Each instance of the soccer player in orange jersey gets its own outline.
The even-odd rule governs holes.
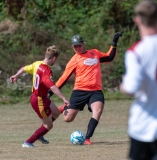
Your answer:
[[[33,135],[22,144],[22,147],[34,147],[33,143],[37,140],[39,140],[43,143],[48,143],[48,141],[44,139],[44,135],[50,130],[51,130],[53,126],[53,122],[60,114],[61,113],[54,103],[50,101],[51,100],[47,98],[48,90],[50,89],[58,96],[62,99],[65,104],[69,106],[69,102],[63,95],[55,84],[54,80],[53,79],[53,74],[49,66],[53,66],[56,61],[58,56],[59,56],[60,52],[55,45],[48,47],[45,54],[45,59],[42,61],[37,61],[31,64],[21,68],[16,74],[10,77],[10,83],[12,83],[16,82],[18,78],[22,73],[26,72],[33,75],[33,80],[32,93],[30,99],[30,100],[32,107],[37,114],[40,119],[41,119],[42,123],[41,127],[36,130]]]
[[[104,53],[96,49],[94,49],[86,50],[85,45],[83,38],[79,35],[74,35],[72,38],[72,46],[75,53],[75,54],[71,59],[66,66],[64,73],[62,75],[56,83],[56,86],[60,88],[63,86],[72,74],[73,72],[75,75],[75,82],[73,91],[70,100],[70,108],[65,107],[66,109],[63,113],[65,122],[70,122],[74,120],[79,111],[83,110],[86,104],[88,105],[88,110],[92,112],[92,116],[89,122],[86,135],[86,140],[83,144],[93,144],[90,140],[98,123],[104,107],[104,96],[102,92],[102,87],[101,72],[100,63],[103,63],[110,62],[114,59],[116,52],[116,47],[119,37],[123,35],[120,33],[116,33],[114,36],[112,44],[108,52]],[[49,96],[51,96],[51,92],[49,92]],[[61,106],[62,108],[65,106]]]

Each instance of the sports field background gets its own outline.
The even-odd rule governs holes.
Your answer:
[[[38,141],[34,143],[35,147],[33,148],[22,148],[21,146],[24,141],[42,124],[29,104],[24,104],[20,103],[12,105],[0,105],[0,145],[0,160],[64,160],[127,160],[127,158],[129,143],[127,132],[127,126],[128,114],[129,108],[131,101],[126,101],[106,101],[105,108],[102,115],[99,123],[94,135],[91,139],[94,145],[78,145],[78,146],[70,144],[70,135],[73,131],[77,130],[81,130],[85,135],[88,122],[91,116],[90,111],[89,113],[86,106],[84,111],[79,113],[75,120],[73,122],[69,123],[64,122],[62,115],[55,121],[53,129],[44,137],[49,140],[51,144],[44,145],[39,142]]]

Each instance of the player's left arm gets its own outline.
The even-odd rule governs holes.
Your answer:
[[[108,52],[106,53],[104,53],[100,52],[100,58],[99,59],[100,63],[111,62],[114,58],[116,54],[117,50],[116,47],[111,46]]]
[[[60,90],[62,88],[70,77],[74,71],[76,67],[77,63],[75,62],[75,58],[72,58],[68,63],[66,66],[66,67],[63,73],[56,83],[56,85]],[[50,98],[54,93],[53,94],[52,90],[49,90],[48,94],[48,98]]]
[[[116,46],[117,48],[117,43],[119,39],[120,35],[121,36],[123,35],[119,32],[118,32],[114,35],[113,39],[112,44],[108,52],[105,54],[101,52],[100,59],[99,57],[100,63],[111,62],[114,58],[116,54],[117,50]]]

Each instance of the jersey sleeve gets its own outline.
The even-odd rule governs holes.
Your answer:
[[[107,53],[99,52],[99,55],[100,59],[99,57],[100,63],[102,63],[111,62],[114,58],[116,54],[117,50],[115,47],[111,46],[108,52]]]
[[[33,70],[34,66],[33,63],[29,65],[26,65],[24,68],[25,72],[30,73],[28,74],[33,74]]]
[[[52,79],[51,76],[46,75],[42,78],[44,78],[44,81],[43,81],[46,87],[49,88],[50,88],[55,85],[55,83]]]
[[[54,84],[55,86],[55,83],[53,79],[53,74],[51,70],[48,70],[47,72],[43,74],[42,81],[47,88],[49,88],[53,86]]]
[[[141,83],[143,79],[142,78],[144,73],[142,68],[142,64],[141,66],[140,61],[138,55],[135,55],[137,54],[131,51],[127,51],[125,55],[125,64],[126,72],[124,76],[123,77],[123,81],[122,81],[124,89],[130,94],[132,94],[136,93],[136,91],[140,88],[142,83]]]
[[[76,67],[77,63],[75,61],[75,56],[71,58],[71,59],[66,66],[66,67],[63,73],[59,79],[56,83],[56,85],[58,88],[62,88],[67,81],[70,77],[74,71]]]

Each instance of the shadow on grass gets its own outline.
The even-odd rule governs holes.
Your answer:
[[[113,142],[93,142],[94,145],[98,145],[102,144],[109,145],[117,145],[126,144],[130,142],[128,141],[117,141]]]

